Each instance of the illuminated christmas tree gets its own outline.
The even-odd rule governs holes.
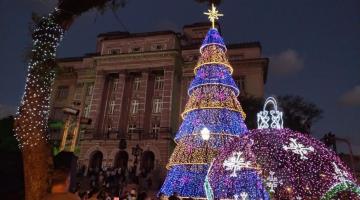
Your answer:
[[[194,69],[195,77],[188,90],[189,99],[182,114],[183,121],[175,137],[176,147],[167,166],[169,171],[165,181],[160,191],[167,196],[169,196],[176,192],[182,197],[205,198],[204,186],[205,178],[211,162],[217,155],[220,148],[232,141],[238,136],[243,134],[248,131],[244,121],[245,115],[237,98],[240,92],[231,75],[233,70],[226,56],[227,49],[223,40],[218,31],[214,25],[215,20],[221,15],[213,5],[207,14],[213,26],[211,27],[206,36],[200,49],[201,55]]]

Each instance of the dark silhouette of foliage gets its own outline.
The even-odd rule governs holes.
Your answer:
[[[290,95],[276,97],[278,104],[279,108],[278,109],[283,112],[284,127],[297,131],[304,133],[311,133],[311,128],[315,122],[321,118],[322,110],[313,103],[306,101],[303,97]],[[257,113],[263,109],[264,99],[248,96],[241,96],[239,99],[244,110],[247,116],[245,122],[249,129],[257,128]]]
[[[280,110],[281,108],[284,114],[283,120],[284,118],[284,126],[288,127],[296,131],[304,133],[311,133],[311,128],[316,121],[320,119],[323,111],[319,108],[313,103],[307,101],[302,97],[298,96],[286,95],[277,97],[279,104]]]
[[[3,151],[10,152],[19,152],[18,143],[14,135],[13,126],[14,122],[14,118],[11,116],[9,116],[0,120],[0,151],[3,152]]]

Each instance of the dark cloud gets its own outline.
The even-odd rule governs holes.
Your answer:
[[[358,85],[356,86],[350,90],[346,92],[340,97],[339,101],[342,105],[349,106],[359,106],[360,108],[360,85]]]
[[[301,57],[298,52],[292,49],[288,49],[286,50],[281,52],[276,55],[272,56],[271,55],[270,64],[270,70],[273,74],[278,75],[289,75],[294,74],[298,72],[304,68],[304,61]]]

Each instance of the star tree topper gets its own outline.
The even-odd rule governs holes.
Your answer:
[[[217,20],[220,18],[218,17],[225,16],[223,14],[219,13],[219,12],[215,6],[214,5],[213,3],[212,5],[212,9],[210,10],[209,8],[208,12],[204,12],[205,15],[208,15],[208,19],[212,22],[212,28],[215,28],[215,20]]]

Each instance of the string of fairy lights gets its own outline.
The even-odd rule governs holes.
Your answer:
[[[187,113],[193,110],[199,109],[220,108],[224,108],[241,113],[242,116],[245,120],[245,114],[239,102],[236,97],[235,93],[229,88],[217,85],[204,85],[203,87],[199,87],[193,90],[186,105],[183,113],[182,114],[183,120]]]
[[[34,28],[32,36],[33,40],[33,48],[31,54],[31,59],[28,66],[28,73],[26,79],[26,84],[24,93],[15,119],[16,123],[15,130],[15,135],[19,143],[19,147],[22,148],[27,146],[32,147],[37,145],[40,140],[48,139],[48,135],[46,133],[50,107],[50,100],[51,88],[55,75],[53,68],[54,66],[54,61],[56,54],[56,50],[62,38],[65,31],[60,25],[55,22],[54,14],[50,14],[47,16],[42,18]]]

